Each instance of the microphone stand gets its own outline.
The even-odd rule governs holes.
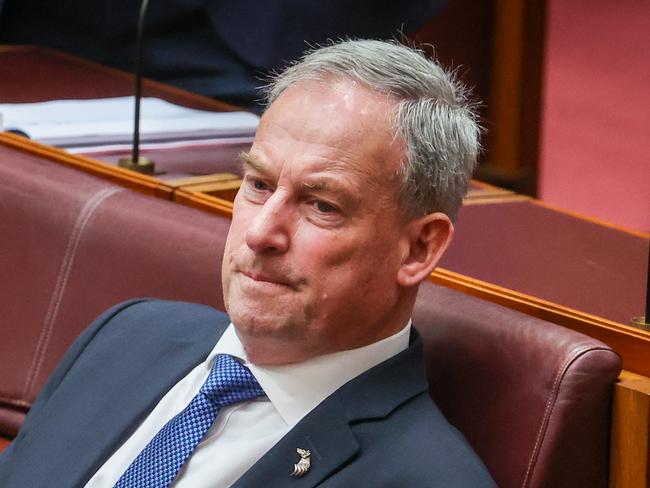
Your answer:
[[[648,257],[648,269],[646,291],[645,316],[639,316],[631,319],[631,324],[643,330],[650,332],[650,246],[649,244]]]
[[[148,4],[148,0],[142,0],[137,28],[136,41],[135,73],[134,80],[135,85],[134,108],[134,130],[132,152],[131,158],[120,158],[118,162],[118,166],[141,173],[148,174],[153,174],[155,165],[151,160],[140,156],[140,110],[142,94],[142,74],[144,34],[144,21]]]

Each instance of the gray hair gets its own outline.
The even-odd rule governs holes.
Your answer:
[[[399,194],[400,205],[405,215],[413,218],[437,211],[443,212],[454,220],[460,207],[480,149],[480,129],[474,109],[467,90],[455,77],[454,73],[445,71],[436,61],[427,59],[421,50],[411,48],[395,42],[371,40],[345,40],[308,51],[302,58],[274,77],[267,87],[267,100],[270,105],[288,87],[300,81],[322,81],[331,77],[340,77],[354,80],[397,100],[392,115],[395,134],[403,139],[406,149],[401,172],[402,182]]]

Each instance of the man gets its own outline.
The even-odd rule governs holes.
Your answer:
[[[103,314],[75,343],[40,395],[15,442],[0,461],[0,486],[103,486],[248,487],[271,486],[416,486],[471,487],[495,486],[483,466],[458,432],[445,421],[429,396],[421,358],[421,341],[409,322],[419,283],[429,275],[450,242],[456,214],[477,157],[479,128],[463,90],[437,65],[408,47],[377,41],[347,41],[316,50],[278,76],[269,88],[270,106],[262,118],[251,151],[243,155],[244,179],[235,203],[222,266],[224,298],[229,317],[203,306],[142,300],[120,305]],[[234,403],[218,403],[210,388],[227,376],[241,376]],[[62,439],[61,452],[53,452],[57,439]],[[208,409],[213,413],[207,422],[203,416]]]

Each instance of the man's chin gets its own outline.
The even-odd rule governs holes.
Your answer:
[[[313,351],[314,341],[309,339],[306,326],[297,324],[284,316],[279,321],[277,317],[272,318],[251,317],[245,314],[231,317],[239,338],[246,352],[248,360],[254,364],[261,365],[278,365],[297,362],[308,359],[317,353]]]
[[[269,310],[257,313],[245,308],[242,310],[239,306],[231,308],[228,312],[240,338],[288,340],[293,338],[297,335],[304,335],[304,329],[297,326],[292,318],[280,313],[274,313]]]

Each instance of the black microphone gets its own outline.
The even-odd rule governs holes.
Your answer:
[[[120,158],[117,164],[121,167],[145,174],[153,174],[155,166],[151,160],[140,156],[140,110],[142,94],[142,75],[144,32],[144,21],[148,4],[148,0],[142,0],[137,27],[136,42],[136,51],[134,73],[135,92],[134,101],[134,130],[132,152],[131,158]]]

